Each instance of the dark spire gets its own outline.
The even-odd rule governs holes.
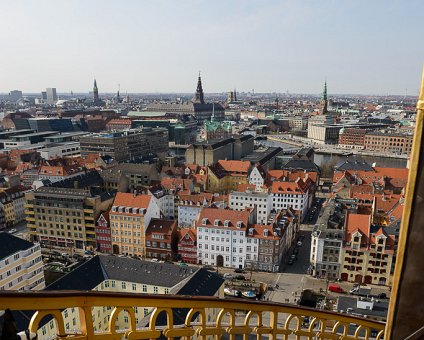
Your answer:
[[[99,103],[99,99],[98,90],[96,79],[94,79],[93,94],[93,96],[94,104],[98,104]]]
[[[205,103],[204,100],[204,96],[201,79],[200,72],[199,73],[197,87],[195,95],[195,102],[203,104]]]
[[[328,111],[327,107],[328,107],[327,87],[327,84],[325,80],[324,87],[321,102],[322,110],[322,114],[326,114]]]

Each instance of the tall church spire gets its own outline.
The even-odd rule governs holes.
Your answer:
[[[98,90],[96,79],[94,79],[93,94],[93,96],[94,104],[98,104],[99,103],[99,99]]]
[[[328,111],[328,104],[327,89],[327,85],[326,80],[324,84],[324,88],[323,90],[321,102],[322,110],[322,114],[326,114]]]
[[[204,96],[201,79],[200,72],[199,73],[197,85],[197,87],[195,95],[195,102],[203,104],[205,103],[204,100]]]

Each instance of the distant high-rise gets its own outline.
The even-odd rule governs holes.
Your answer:
[[[55,104],[57,100],[56,88],[46,88],[46,98],[47,104]]]
[[[194,102],[203,104],[205,103],[204,99],[204,95],[202,85],[200,73],[199,74],[198,80],[197,87],[195,95],[195,99]]]
[[[47,95],[46,91],[42,91],[41,94],[42,99],[43,101],[47,101]]]
[[[10,92],[9,97],[10,101],[15,102],[20,99],[22,98],[22,91],[17,90],[13,90],[11,91]]]
[[[97,83],[95,78],[94,81],[93,94],[94,104],[99,104],[99,97]]]

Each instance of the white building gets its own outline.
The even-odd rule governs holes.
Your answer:
[[[255,223],[262,224],[266,224],[272,208],[272,199],[270,194],[266,192],[257,192],[246,189],[246,192],[235,191],[230,193],[229,198],[229,208],[235,210],[241,211],[251,207],[256,207],[256,215],[257,217]]]
[[[12,235],[3,231],[0,235],[0,290],[40,290],[44,288],[45,284],[41,251],[39,244],[35,244]]]
[[[53,158],[74,157],[80,156],[80,142],[67,142],[65,143],[57,143],[52,146],[46,147],[42,149],[38,150],[38,151],[43,159],[48,160]]]
[[[273,182],[271,190],[272,202],[272,209],[277,212],[286,209],[291,208],[295,210],[301,211],[302,220],[306,216],[309,205],[309,194],[307,189],[304,185],[304,183],[300,178],[293,182]]]
[[[38,180],[42,181],[43,180],[50,180],[52,183],[64,180],[65,179],[75,177],[86,173],[81,167],[69,166],[56,166],[42,165],[39,171]]]
[[[339,277],[340,261],[340,255],[342,251],[343,238],[344,230],[328,229],[325,230],[314,230],[312,233],[310,258],[311,270],[311,274],[318,277],[332,279],[336,279]]]
[[[167,190],[161,187],[157,187],[149,190],[148,193],[159,208],[161,213],[165,219],[175,219],[175,190],[171,189],[172,190]]]
[[[204,264],[228,267],[237,268],[245,268],[246,248],[247,242],[246,237],[246,233],[248,226],[253,224],[254,216],[254,209],[241,211],[211,208],[204,208],[200,214],[199,218],[196,224],[197,232],[197,257],[199,263]]]
[[[266,177],[266,173],[262,167],[262,166],[259,165],[254,167],[249,175],[248,180],[249,184],[251,184],[256,186],[255,190],[257,191],[261,191],[262,190],[265,183]]]

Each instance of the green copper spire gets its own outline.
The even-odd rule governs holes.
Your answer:
[[[327,101],[327,84],[325,80],[324,86],[322,99],[325,101]]]

